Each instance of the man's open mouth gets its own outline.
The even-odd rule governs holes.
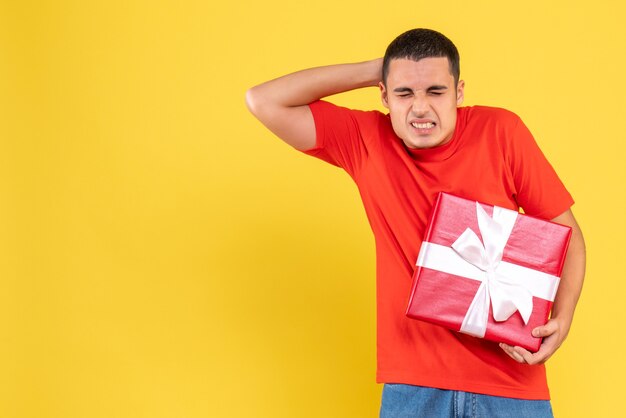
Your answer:
[[[432,122],[420,123],[412,122],[414,123],[411,123],[412,126],[417,129],[429,129],[434,127],[435,125],[436,124]]]

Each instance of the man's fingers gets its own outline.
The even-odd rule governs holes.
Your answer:
[[[528,352],[523,355],[524,361],[530,365],[533,365],[541,363],[545,360],[545,353],[542,353],[541,350],[537,352],[533,354],[533,353]]]
[[[535,353],[529,353],[529,355],[524,355],[525,361],[529,364],[538,364],[545,363],[554,353],[558,348],[559,344],[556,332],[551,334],[544,338],[539,350]]]
[[[552,355],[555,350],[552,344],[542,344],[541,348],[535,353],[526,352],[528,353],[522,356],[527,364],[531,365],[540,364],[545,362]]]
[[[502,343],[498,344],[511,358],[520,363],[526,363],[530,365],[539,364],[545,362],[550,355],[554,351],[550,345],[547,346],[543,345],[537,353],[533,353],[521,347],[517,346],[512,346]]]
[[[539,338],[544,338],[540,348],[535,354],[519,346],[512,346],[502,343],[499,344],[500,348],[508,354],[511,358],[520,363],[526,363],[530,365],[545,363],[557,349],[560,345],[560,328],[558,322],[552,319],[542,326],[532,329],[532,335]]]
[[[536,328],[532,330],[532,335],[535,337],[541,338],[546,337],[553,334],[554,333],[558,330],[558,326],[555,322],[551,321],[548,322],[548,323],[542,326]]]
[[[522,358],[523,359],[523,363],[534,364],[530,362],[533,360],[533,353],[532,353],[525,349],[521,347],[515,346],[513,349],[516,355]]]
[[[525,363],[525,359],[524,358],[521,354],[517,352],[515,348],[516,348],[503,343],[498,344],[502,350],[506,353],[514,360],[520,363]]]

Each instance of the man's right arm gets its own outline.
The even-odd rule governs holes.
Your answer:
[[[308,104],[327,96],[364,87],[376,86],[381,81],[382,73],[382,59],[376,59],[371,61],[349,64],[342,64],[313,68],[297,72],[266,82],[250,89],[246,95],[246,102],[251,113],[276,135],[290,145],[299,150],[305,150],[313,148],[316,143],[316,132],[313,117]]]

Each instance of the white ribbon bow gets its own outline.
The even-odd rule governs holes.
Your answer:
[[[461,327],[461,331],[479,337],[484,337],[487,325],[490,305],[492,306],[494,319],[499,322],[506,320],[518,310],[526,325],[532,313],[533,305],[531,292],[521,284],[519,280],[514,277],[510,277],[499,268],[503,252],[516,220],[518,212],[498,207],[494,207],[492,218],[487,214],[480,204],[476,203],[476,209],[479,229],[482,237],[482,243],[473,230],[467,228],[452,245],[453,249],[465,260],[480,269],[483,273],[480,286],[473,299]]]

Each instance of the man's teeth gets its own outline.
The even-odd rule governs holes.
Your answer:
[[[429,123],[411,123],[412,126],[418,129],[427,129],[431,128],[435,126],[435,124],[431,122],[427,122]]]

